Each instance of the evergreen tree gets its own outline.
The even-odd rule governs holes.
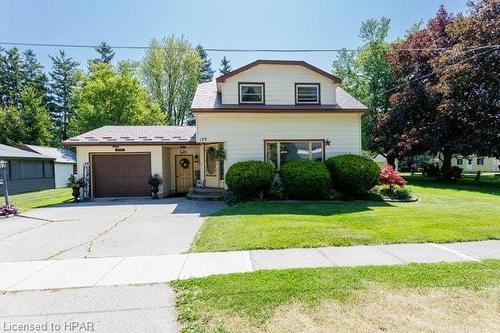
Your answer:
[[[4,106],[0,105],[0,143],[15,146],[19,145],[23,142],[22,123],[19,108],[14,106]]]
[[[115,53],[112,49],[110,45],[103,41],[95,49],[98,54],[99,52],[100,58],[97,58],[92,61],[94,63],[100,63],[98,62],[106,63],[110,64],[112,60],[115,55]]]
[[[68,133],[69,123],[73,115],[72,94],[78,83],[78,62],[74,61],[72,58],[65,55],[64,51],[60,50],[58,56],[54,57],[50,57],[54,66],[49,74],[51,79],[50,84],[50,107],[51,115],[57,130],[60,139],[65,140],[68,138]]]
[[[40,95],[38,90],[33,86],[29,86],[23,90],[21,97],[22,111],[20,116],[22,123],[22,143],[27,144],[46,145],[50,145],[52,141],[52,124],[49,113],[46,107],[43,99],[43,95]]]
[[[23,68],[21,56],[17,48],[11,48],[11,49],[4,51],[0,61],[0,102],[5,106],[19,106],[21,93],[23,88]]]
[[[23,89],[28,86],[32,86],[41,95],[45,95],[46,91],[46,81],[47,79],[43,67],[36,58],[35,54],[30,48],[23,53],[23,61],[22,65],[23,77]]]
[[[232,70],[230,65],[230,61],[224,56],[221,61],[221,67],[219,70],[219,72],[223,75],[228,74]]]
[[[212,81],[213,77],[214,71],[211,66],[212,66],[211,60],[208,58],[208,54],[202,46],[203,45],[196,45],[196,50],[198,53],[203,62],[201,70],[199,76],[199,82],[208,82]]]

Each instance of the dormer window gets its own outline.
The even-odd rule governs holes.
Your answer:
[[[264,104],[264,83],[239,83],[239,104]]]
[[[295,104],[320,104],[320,83],[295,83]]]

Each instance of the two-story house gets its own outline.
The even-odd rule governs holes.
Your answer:
[[[187,192],[197,180],[209,187],[224,187],[224,176],[229,167],[236,162],[250,160],[263,160],[273,164],[278,168],[288,161],[299,159],[313,159],[322,161],[334,155],[361,152],[361,117],[367,108],[340,88],[340,78],[302,61],[258,60],[217,78],[216,81],[200,84],[195,94],[191,109],[196,119],[196,126],[106,126],[67,140],[64,144],[77,147],[78,174],[88,177],[91,197],[112,196],[141,196],[150,195],[146,179],[152,174],[160,174],[164,181],[160,189],[160,195]],[[221,148],[225,153],[225,159],[213,158]]]

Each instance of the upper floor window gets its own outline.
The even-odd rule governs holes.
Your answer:
[[[463,165],[463,159],[461,158],[457,158],[456,162],[457,160],[457,165]]]
[[[264,83],[239,83],[239,103],[244,104],[264,104]]]
[[[295,83],[295,100],[296,104],[320,104],[320,85],[317,83]]]
[[[477,160],[477,165],[484,165],[484,157],[478,157]]]

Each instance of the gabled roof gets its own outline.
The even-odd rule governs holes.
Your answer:
[[[228,78],[238,74],[251,68],[261,64],[284,65],[297,65],[302,66],[310,70],[328,78],[332,80],[337,83],[341,83],[341,79],[329,73],[318,68],[303,61],[285,60],[257,60],[253,62],[232,71],[227,74],[217,77],[216,79],[216,83],[223,82]]]
[[[122,144],[123,145],[133,145],[141,144],[145,145],[156,144],[183,144],[196,142],[195,134],[196,130],[196,126],[104,126],[69,139],[62,143],[66,146],[93,145],[103,144],[110,145]]]
[[[70,149],[50,147],[45,146],[31,145],[23,145],[21,149],[37,153],[48,157],[55,158],[55,163],[65,163],[72,164],[76,163],[76,153]]]
[[[365,112],[369,109],[341,88],[336,86],[336,104],[310,105],[271,105],[267,104],[263,105],[226,104],[221,103],[221,94],[217,92],[217,83],[213,81],[212,82],[202,83],[198,85],[191,107],[192,112],[242,112],[246,111],[251,112],[301,112],[305,111],[324,112]]]
[[[42,155],[32,152],[27,151],[10,146],[2,144],[0,144],[0,159],[3,158],[17,158],[34,159],[38,159],[53,160],[54,158]]]

